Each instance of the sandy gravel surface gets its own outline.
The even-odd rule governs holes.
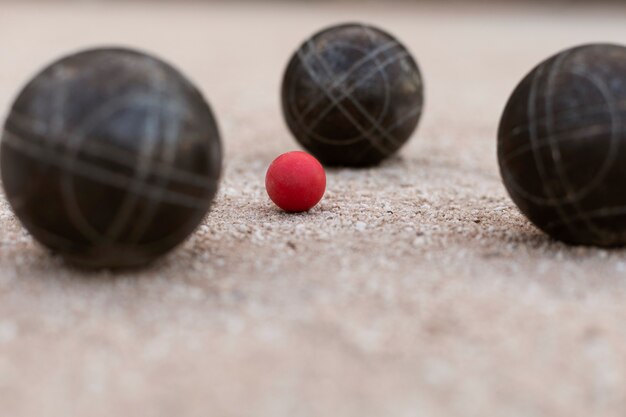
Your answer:
[[[527,222],[512,205],[500,183],[495,156],[495,132],[501,110],[514,85],[535,63],[560,49],[588,41],[626,42],[626,9],[520,9],[363,6],[189,5],[29,5],[4,1],[0,15],[0,107],[4,113],[20,86],[48,60],[85,46],[117,44],[147,48],[177,65],[202,88],[214,107],[222,130],[226,152],[224,179],[213,211],[193,237],[174,253],[145,270],[122,273],[75,271],[39,248],[17,223],[2,198],[0,205],[0,409],[3,416],[331,416],[335,417],[394,416],[623,416],[626,403],[626,252],[569,247],[550,241]],[[422,68],[426,84],[426,111],[416,136],[400,155],[377,169],[328,171],[328,193],[319,207],[304,215],[284,215],[271,205],[262,186],[266,166],[279,153],[297,148],[280,116],[278,90],[284,66],[298,43],[318,28],[344,20],[363,20],[390,29],[412,49]]]

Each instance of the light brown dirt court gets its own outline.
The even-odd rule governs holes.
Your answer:
[[[119,44],[147,49],[176,64],[202,88],[219,118],[226,151],[224,178],[214,209],[195,235],[175,253],[141,272],[85,274],[71,269],[39,248],[19,225],[2,199],[0,216],[0,408],[4,416],[338,416],[622,416],[626,406],[626,252],[569,247],[550,241],[529,224],[512,205],[500,183],[495,156],[495,130],[506,99],[520,78],[542,59],[562,48],[592,41],[626,41],[626,10],[571,7],[543,9],[455,6],[328,5],[255,3],[250,5],[53,3],[0,3],[0,106],[5,112],[20,86],[48,60],[85,46]],[[304,38],[323,26],[347,20],[372,22],[395,33],[414,53],[424,71],[427,105],[418,133],[398,157],[373,170],[329,170],[327,196],[321,205],[306,215],[284,215],[271,206],[263,187],[264,169],[277,154],[297,148],[281,118],[278,93],[282,72],[291,53]]]

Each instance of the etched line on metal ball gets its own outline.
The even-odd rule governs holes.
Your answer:
[[[566,131],[556,135],[552,126],[547,126],[554,116],[547,116],[543,118],[531,119],[529,113],[529,129],[536,129],[536,124],[541,123],[545,123],[548,129],[548,134],[546,138],[539,139],[536,130],[531,137],[531,143],[518,148],[501,161],[505,165],[513,159],[521,155],[527,150],[533,152],[533,157],[537,159],[539,154],[537,151],[542,148],[556,146],[560,138],[564,138],[571,139],[571,134],[574,130]],[[605,100],[605,109],[608,107],[612,121],[611,126],[611,139],[610,143],[609,154],[605,160],[599,172],[606,174],[615,158],[618,144],[617,137],[621,129],[615,126],[615,121],[620,118],[615,117],[616,111],[616,107],[612,105],[615,101],[610,99],[610,92],[605,86],[601,87],[594,83],[602,94]],[[524,197],[536,204],[543,205],[551,205],[558,204],[558,197],[551,198],[547,198],[529,193],[518,184],[513,177],[507,175],[507,179],[512,187]],[[596,176],[591,185],[585,186],[583,189],[584,195],[597,186],[602,181],[602,177]],[[541,66],[537,71],[533,79],[533,84],[543,71]],[[531,97],[529,104],[536,99]],[[591,127],[586,127],[579,130],[587,129]],[[575,195],[581,192],[571,193]],[[541,179],[545,181],[545,177]]]
[[[405,58],[410,56],[407,51],[400,52],[378,65],[374,69],[369,71],[352,85],[348,87],[340,86],[341,90],[340,94],[336,96],[320,81],[315,72],[308,63],[308,59],[301,50],[299,57],[310,76],[331,101],[330,105],[320,112],[316,119],[308,125],[302,124],[303,116],[298,117],[296,109],[295,114],[297,119],[308,134],[323,142],[341,145],[346,144],[345,140],[337,141],[333,141],[316,134],[313,130],[323,119],[329,113],[337,107],[345,116],[345,108],[336,104],[346,99],[350,100],[365,117],[372,122],[373,116],[368,113],[353,96],[354,91],[365,83],[372,77],[378,73],[385,73],[385,68],[396,63]],[[387,131],[380,126],[380,121],[385,114],[378,115],[377,122],[372,124],[372,128],[363,132],[364,128],[358,123],[354,125],[360,130],[362,136],[353,137],[354,142],[370,137],[377,129],[381,134],[390,136],[393,143],[397,143],[397,141],[389,132],[401,124],[393,125]],[[326,72],[333,76],[327,65],[319,53],[315,53],[314,56],[325,68]],[[386,94],[388,97],[390,88],[387,80],[385,87]],[[314,45],[309,47],[314,49]],[[416,111],[421,111],[421,107]]]
[[[165,123],[162,145],[161,158],[165,163],[162,174],[157,179],[157,185],[160,190],[161,195],[171,180],[173,171],[173,167],[177,154],[176,140],[180,131],[180,124],[177,118],[162,118]],[[154,218],[158,209],[157,200],[152,199],[132,231],[130,238],[131,242],[135,243],[139,242],[148,229]]]
[[[78,160],[78,156],[83,143],[87,140],[90,131],[116,113],[136,105],[133,94],[122,99],[109,100],[86,117],[69,138],[68,145],[65,150],[70,159],[68,167],[62,171],[61,180],[61,185],[63,200],[70,220],[77,230],[94,243],[114,242],[122,232],[140,193],[146,185],[145,180],[148,175],[156,140],[158,126],[153,125],[159,121],[155,116],[155,108],[159,113],[161,108],[154,96],[148,96],[149,100],[141,105],[148,111],[148,116],[144,123],[139,154],[144,162],[136,164],[133,168],[133,174],[130,178],[125,189],[126,193],[123,201],[107,231],[102,233],[90,224],[88,217],[82,213],[74,186],[74,176],[70,175],[73,166]],[[163,187],[152,185],[157,199],[162,194]],[[144,144],[147,140],[149,145]]]
[[[154,97],[137,94],[110,100],[88,116],[82,125],[69,135],[69,139],[64,150],[64,160],[60,167],[63,173],[61,178],[62,198],[70,220],[77,230],[86,238],[95,243],[114,241],[118,238],[124,227],[127,223],[138,196],[144,196],[144,183],[148,174],[154,173],[150,169],[153,159],[151,155],[154,145],[147,147],[142,145],[138,164],[132,164],[134,168],[139,167],[139,171],[135,170],[134,175],[123,188],[127,191],[126,197],[109,230],[103,234],[89,224],[88,220],[82,213],[77,201],[73,185],[73,177],[69,174],[81,173],[85,174],[88,170],[97,170],[94,166],[81,163],[81,168],[76,167],[78,152],[82,150],[82,146],[89,130],[113,114],[128,106],[141,105],[152,110],[150,114],[154,113],[154,108],[160,109],[160,103],[155,103]],[[146,187],[153,190],[149,196],[151,201],[166,201],[169,197],[164,192],[164,185]],[[35,153],[40,156],[46,155],[45,159],[48,163],[50,158],[54,158],[55,153]],[[171,166],[167,166],[167,170],[159,170],[161,179],[171,171]],[[194,202],[187,200],[191,206],[203,207],[199,199]],[[104,178],[93,171],[90,175],[91,179]],[[63,107],[63,102],[58,102],[60,111]],[[178,195],[170,200],[181,200]],[[62,124],[57,121],[55,125],[59,128]],[[147,128],[151,125],[147,123],[143,128]],[[206,179],[204,179],[203,187],[206,187]],[[10,141],[10,145],[15,145],[14,141]],[[135,238],[141,234],[137,231]]]
[[[343,138],[338,141],[334,141],[317,134],[313,131],[322,120],[337,107],[332,98],[330,105],[320,112],[317,116],[310,124],[306,125],[300,123],[306,134],[312,136],[319,142],[337,145],[348,145],[370,137],[377,129],[377,127],[386,115],[389,107],[389,85],[385,83],[385,101],[382,109],[380,113],[376,118],[376,122],[365,132],[359,128],[360,135],[350,138]],[[354,104],[356,103],[361,104],[353,96],[354,91],[368,81],[373,76],[378,73],[383,77],[383,72],[377,67],[369,72],[354,83],[354,85],[347,89],[341,84],[327,90],[332,94],[332,89],[340,89],[339,95],[334,96],[339,103],[345,99],[349,100]],[[315,58],[323,66],[325,71],[333,78],[336,78],[323,59],[319,54],[313,54]],[[367,114],[366,118],[374,118],[366,111],[356,108],[363,114]],[[388,65],[392,64],[397,61],[392,58]],[[300,116],[299,121],[303,120],[305,116]],[[317,82],[318,86],[321,84]]]
[[[559,215],[562,219],[566,217],[565,208],[562,199],[558,198],[554,193],[551,184],[548,180],[548,176],[541,156],[537,151],[538,125],[535,117],[537,113],[538,101],[538,91],[539,78],[546,70],[546,66],[542,65],[535,73],[532,80],[527,107],[527,118],[530,124],[529,137],[532,147],[533,160],[538,173],[543,185],[544,192],[553,200],[553,204]],[[567,226],[573,233],[577,233],[568,222]]]
[[[345,81],[361,65],[354,65],[341,77],[335,76],[313,43],[311,38],[306,44],[310,52],[306,57],[302,47],[298,54],[298,58],[311,78],[332,102],[322,111],[314,122],[308,125],[303,123],[303,118],[309,113],[305,112],[299,114],[293,95],[293,89],[289,100],[292,113],[294,114],[296,120],[308,136],[312,137],[321,142],[341,146],[346,146],[364,139],[377,140],[370,135],[377,130],[391,142],[393,148],[385,149],[385,142],[381,143],[378,150],[384,153],[393,152],[399,145],[397,140],[390,132],[416,115],[421,113],[421,104],[415,109],[409,111],[407,115],[402,117],[386,130],[379,125],[386,113],[389,103],[375,122],[372,115],[362,107],[352,94],[361,84],[377,73],[382,74],[387,101],[389,99],[390,87],[385,68],[411,55],[405,50],[381,64],[378,57],[380,48],[386,51],[395,47],[404,47],[396,41],[389,42],[380,47],[368,52],[349,44],[345,45],[362,51],[366,55],[356,63],[367,62],[374,63],[376,68],[368,73],[349,88],[342,85]],[[316,134],[313,129],[333,108],[338,108],[362,134],[350,140],[344,140],[333,141]],[[333,88],[329,88],[320,81],[312,67],[308,64],[308,56],[315,57],[334,81],[330,87],[340,86],[342,90],[338,97],[331,92]],[[361,114],[368,119],[372,125],[371,129],[364,131],[364,127],[353,122],[353,118],[348,116],[342,106],[336,104],[347,97]],[[366,34],[372,46],[375,46],[375,38],[372,29],[362,24],[359,28]],[[308,110],[315,107],[321,101],[321,97],[306,109]],[[342,42],[334,41],[333,47]],[[422,80],[417,80],[420,84]]]
[[[501,119],[498,144],[498,155],[502,176],[509,193],[522,212],[535,224],[555,238],[568,243],[606,246],[623,245],[626,240],[626,209],[623,192],[624,141],[626,137],[626,102],[624,76],[626,49],[620,45],[593,44],[572,48],[552,56],[536,67],[517,86],[510,98]]]
[[[140,161],[135,165],[134,175],[118,210],[111,223],[103,235],[110,241],[116,241],[120,237],[131,218],[132,213],[139,201],[139,196],[137,193],[146,183],[151,172],[153,157],[159,139],[158,134],[158,128],[162,118],[160,113],[160,109],[156,103],[155,107],[151,107],[144,123],[142,135],[139,139],[140,143],[139,150]],[[157,189],[162,190],[163,186],[158,183]]]
[[[381,63],[377,54],[374,58],[376,62],[377,69],[380,73],[385,83],[385,93],[386,97],[385,108],[384,114],[386,115],[389,103],[389,96],[391,88],[386,68],[390,65],[410,57],[410,53],[404,49],[404,48],[400,43],[396,42],[398,47],[401,47],[405,53],[404,57],[397,59],[391,58],[392,63],[387,65],[387,61]],[[419,114],[421,114],[422,108],[421,103],[417,108],[408,112],[403,116],[399,118],[391,125],[387,129],[388,133],[403,125],[407,121]],[[361,29],[365,32],[370,40],[371,47],[374,47],[376,42],[376,37],[372,29],[364,25],[361,25]],[[361,160],[366,156],[368,151],[367,149],[363,149],[356,157],[357,160]],[[396,142],[393,144],[395,148],[402,146]],[[421,84],[421,79],[417,80],[420,86]],[[381,121],[383,116],[382,116],[377,120]],[[406,60],[402,62],[406,64]],[[353,90],[349,93],[351,94]]]
[[[389,97],[390,87],[388,81],[381,72],[380,68],[376,63],[374,73],[381,73],[381,77],[383,81],[384,98],[383,107],[378,117],[374,117],[354,96],[351,92],[347,92],[343,85],[338,86],[340,94],[338,99],[335,95],[337,106],[342,102],[343,98],[347,98],[348,100],[367,121],[371,124],[371,128],[364,133],[361,129],[361,125],[357,126],[361,132],[365,135],[371,136],[374,131],[377,131],[387,138],[392,144],[396,142],[396,139],[391,136],[380,124],[382,120],[386,115],[389,108]],[[331,67],[321,54],[319,52],[314,55],[321,65],[324,70],[331,78],[335,77]],[[384,148],[386,144],[381,142],[381,148]],[[341,106],[340,110],[346,108]]]
[[[45,147],[27,142],[5,130],[4,134],[3,143],[17,151],[31,157],[47,163],[61,169],[66,169],[70,158],[63,154]],[[109,170],[95,167],[91,164],[80,162],[75,163],[72,169],[73,174],[119,189],[126,190],[130,180],[126,175],[113,172]],[[150,185],[146,185],[139,193],[146,198],[154,199],[161,202],[193,209],[204,209],[206,205],[203,200],[194,197],[169,190],[160,195],[159,188]],[[206,189],[213,189],[212,185]]]
[[[402,147],[412,134],[422,112],[422,83],[418,67],[406,47],[386,32],[364,24],[347,24],[331,27],[312,36],[300,46],[292,58],[284,75],[282,88],[283,112],[291,132],[304,147],[318,155],[326,163],[335,165],[367,165],[379,162]]]
[[[87,155],[128,167],[132,168],[143,160],[142,155],[137,155],[122,149],[117,149],[102,145],[98,143],[90,141],[82,144],[81,148],[81,152]],[[72,133],[61,132],[56,135],[48,135],[46,129],[47,124],[42,123],[41,121],[31,120],[15,112],[11,113],[11,122],[17,125],[21,131],[40,139],[43,146],[58,146],[65,147],[66,145],[63,140]],[[205,189],[210,188],[207,184],[207,177],[195,174],[175,167],[170,165],[166,162],[155,161],[152,162],[155,169],[151,174],[157,177],[163,176],[162,172],[166,172],[170,179],[182,184]],[[193,135],[187,138],[194,139]],[[172,103],[164,105],[169,107]]]
[[[608,217],[626,215],[626,206],[617,206],[613,207],[607,207],[596,210],[589,211],[585,215],[587,218],[600,219]],[[577,222],[583,219],[579,216],[570,216],[569,218],[556,220],[547,224],[546,228],[553,228],[564,225],[568,221]],[[612,233],[611,236],[618,236],[618,233]]]
[[[588,80],[599,90],[609,107],[609,112],[612,129],[609,144],[608,157],[603,161],[603,165],[590,182],[590,183],[578,190],[575,190],[568,177],[563,167],[559,145],[552,140],[552,135],[554,131],[553,107],[555,84],[555,79],[557,71],[561,66],[566,54],[562,54],[556,61],[548,78],[548,93],[546,96],[546,113],[548,117],[546,121],[546,126],[549,133],[549,138],[552,160],[562,184],[566,190],[565,200],[573,206],[578,216],[580,216],[591,232],[599,236],[614,236],[614,232],[600,228],[587,216],[584,210],[579,204],[579,200],[598,187],[599,184],[603,181],[616,160],[617,154],[617,139],[616,130],[619,131],[619,127],[616,122],[618,119],[614,117],[614,109],[611,104],[614,101],[610,90],[601,79],[588,72],[572,71],[570,72]]]
[[[562,130],[557,134],[555,133],[553,137],[554,142],[560,144],[578,141],[587,138],[609,133],[613,131],[613,127],[608,127],[604,124],[595,124],[582,127]],[[517,158],[523,156],[532,151],[532,146],[528,144],[523,144],[508,153],[502,160],[503,163],[508,163]],[[550,144],[545,136],[538,140],[537,149],[548,148]],[[623,127],[621,131],[622,133],[626,132],[626,127]],[[508,135],[509,139],[518,135]],[[594,115],[600,115],[605,113],[599,113],[599,112]]]
[[[575,222],[583,222],[586,226],[588,231],[599,237],[616,236],[613,231],[600,228],[595,224],[580,205],[578,201],[597,187],[610,170],[617,156],[617,138],[621,128],[615,124],[617,109],[613,104],[615,101],[605,83],[588,72],[580,72],[570,71],[570,73],[586,79],[594,85],[602,95],[608,108],[611,121],[611,132],[608,155],[598,172],[590,182],[579,190],[574,190],[563,168],[559,146],[559,141],[555,139],[553,100],[554,100],[554,79],[564,61],[571,51],[567,51],[557,56],[550,64],[549,70],[545,65],[538,68],[533,76],[528,104],[529,136],[531,149],[538,173],[544,185],[544,190],[548,198],[534,195],[522,188],[511,175],[507,175],[507,182],[521,195],[537,204],[548,205],[554,207],[560,219],[559,223],[551,222],[547,227],[554,227],[558,224],[566,226],[574,236],[580,236],[580,230],[573,226]],[[548,88],[543,103],[546,110],[546,117],[541,120],[547,131],[547,137],[540,141],[538,134],[538,124],[540,123],[536,117],[538,102],[537,92],[539,79],[547,69],[548,73]],[[560,181],[565,190],[565,196],[557,196],[549,181],[545,166],[538,150],[545,146],[546,138],[549,147],[553,166]],[[574,215],[569,214],[567,210],[568,203],[574,211]]]
[[[318,75],[309,62],[309,56],[313,56],[319,63],[319,59],[316,53],[310,52],[308,57],[304,55],[304,51],[300,49],[298,56],[302,65],[309,76],[316,84],[324,94],[330,101],[330,105],[320,112],[318,116],[314,122],[310,124],[305,124],[303,120],[303,116],[298,116],[297,110],[294,106],[294,115],[297,121],[305,132],[305,137],[310,137],[320,142],[336,145],[348,145],[364,139],[368,139],[370,135],[358,122],[354,120],[353,116],[341,105],[339,100],[327,86],[319,79]],[[360,135],[348,140],[332,140],[324,137],[314,132],[313,130],[317,124],[329,113],[334,109],[338,109],[357,129],[360,133]],[[315,47],[310,42],[306,44],[310,51],[315,51]],[[342,96],[341,100],[347,97]]]
[[[569,109],[554,112],[554,118],[562,117],[579,118],[604,114],[606,112],[608,104],[606,103],[596,106],[586,106],[583,102],[582,104],[568,108]],[[506,137],[512,137],[517,136],[523,133],[527,133],[530,125],[527,124],[514,127],[502,135]],[[618,100],[611,103],[617,110],[626,111],[626,100]],[[546,116],[537,118],[537,123],[545,123],[546,120]]]
[[[23,224],[39,242],[71,262],[90,267],[122,267],[143,265],[165,254],[188,237],[207,212],[216,190],[221,161],[219,133],[210,108],[198,90],[176,69],[155,58],[146,59],[143,52],[119,48],[85,50],[63,57],[46,67],[24,87],[15,101],[2,133],[2,180],[13,210]]]
[[[345,83],[359,68],[368,63],[378,55],[396,47],[402,46],[396,41],[391,41],[373,50],[353,64],[348,70],[338,77],[330,84],[329,88],[332,89],[336,88]],[[299,117],[303,119],[308,116],[311,111],[323,100],[323,96],[315,100],[314,100],[300,113]],[[325,111],[329,111],[327,108]]]
[[[409,53],[405,51],[397,54],[383,62],[373,70],[371,70],[364,76],[348,88],[344,88],[337,99],[341,101],[346,98],[353,97],[352,93],[366,82],[378,72],[385,73],[385,68],[394,64],[405,58],[410,57]],[[343,145],[365,139],[366,135],[357,136],[348,142],[344,140],[338,141],[333,141],[316,134],[312,129],[323,120],[324,117],[336,107],[334,103],[332,103],[324,109],[312,123],[308,125],[304,125],[302,121],[305,116],[298,116],[297,109],[293,108],[294,114],[302,127],[310,134],[319,140],[330,144]],[[385,131],[389,132],[392,131],[416,115],[421,113],[422,109],[422,105],[419,105],[399,119]],[[374,128],[367,131],[373,133]],[[382,119],[379,115],[378,120]],[[322,102],[319,99],[317,103]],[[388,91],[385,93],[388,95]]]
[[[132,213],[139,202],[139,195],[137,191],[144,187],[152,172],[154,158],[152,156],[158,143],[163,142],[163,138],[159,138],[159,126],[172,119],[172,115],[168,113],[163,105],[167,101],[164,92],[169,90],[162,77],[156,75],[161,73],[153,61],[148,72],[150,90],[155,91],[151,105],[146,107],[148,114],[143,127],[140,150],[138,157],[140,161],[136,164],[135,175],[115,216],[104,235],[109,241],[115,241],[119,239],[131,220]],[[169,168],[163,174],[155,186],[162,192],[169,181]],[[155,200],[149,200],[149,204],[155,207]],[[145,216],[141,216],[142,219],[150,221]]]
[[[331,101],[333,104],[333,108],[337,108],[353,125],[363,136],[369,139],[370,144],[381,152],[386,153],[388,152],[383,144],[378,143],[377,138],[354,118],[340,102],[346,97],[357,109],[363,116],[367,118],[375,129],[381,129],[381,133],[383,136],[387,135],[376,122],[369,113],[363,109],[349,93],[344,92],[341,99],[337,98],[318,77],[314,70],[300,52],[300,59],[311,78]],[[330,73],[323,59],[317,54],[313,54],[316,58],[324,67],[325,71]],[[307,127],[305,128],[308,130],[311,128]]]

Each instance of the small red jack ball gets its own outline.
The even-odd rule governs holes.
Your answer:
[[[269,196],[276,205],[287,212],[302,212],[310,210],[320,201],[324,194],[326,186],[326,177],[324,169],[317,159],[307,153],[299,151],[292,151],[284,154],[275,159],[269,166],[265,180],[266,189]]]

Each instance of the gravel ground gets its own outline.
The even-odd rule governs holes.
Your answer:
[[[495,155],[495,133],[500,113],[516,82],[540,60],[565,47],[592,41],[624,42],[626,9],[567,8],[532,9],[417,6],[285,5],[260,4],[232,5],[65,4],[4,2],[0,16],[0,108],[6,109],[22,84],[45,63],[59,55],[85,46],[119,44],[147,49],[176,64],[200,86],[213,105],[222,130],[226,152],[224,178],[213,210],[199,230],[176,252],[144,270],[121,273],[76,271],[38,247],[13,217],[2,198],[0,210],[0,408],[5,416],[324,416],[622,416],[626,407],[626,252],[568,246],[551,241],[529,224],[512,205],[500,182]],[[328,171],[328,192],[321,205],[306,214],[286,215],[273,208],[262,187],[266,166],[280,153],[297,148],[281,119],[278,94],[282,73],[291,53],[304,38],[325,25],[346,20],[368,21],[393,31],[414,53],[423,70],[426,86],[426,110],[417,134],[399,156],[374,169]]]

